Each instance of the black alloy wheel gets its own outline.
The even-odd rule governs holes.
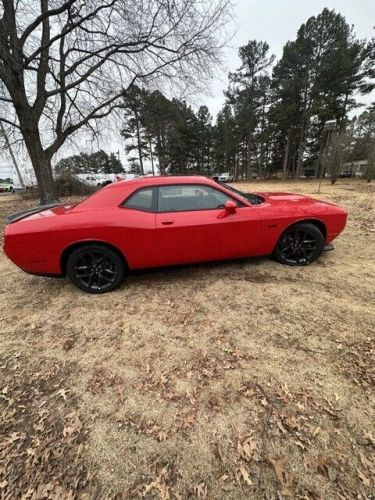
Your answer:
[[[278,242],[274,252],[275,259],[284,264],[297,266],[308,265],[317,259],[323,251],[325,242],[324,237],[320,229],[313,224],[309,223],[300,223],[289,228],[283,233]]]
[[[67,263],[67,274],[74,285],[87,292],[97,294],[111,291],[117,287],[124,277],[125,267],[123,262],[117,253],[107,247],[100,245],[88,245],[74,250],[69,257]]]

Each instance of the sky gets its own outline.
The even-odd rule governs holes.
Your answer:
[[[267,41],[270,47],[270,53],[275,54],[277,59],[281,57],[284,44],[289,40],[295,39],[298,28],[311,16],[319,14],[325,6],[344,15],[348,23],[353,25],[357,37],[369,39],[375,35],[375,0],[237,0],[234,5],[234,14],[233,29],[235,33],[224,55],[225,64],[211,80],[211,88],[210,93],[196,97],[192,103],[195,108],[202,104],[207,105],[214,118],[224,103],[223,91],[227,88],[227,72],[236,70],[239,66],[238,47],[253,39]],[[79,149],[94,150],[102,148],[109,153],[120,151],[120,157],[125,165],[125,155],[124,146],[118,130],[113,130],[100,144],[80,143],[79,139],[75,141],[76,147],[70,146],[62,151],[59,157],[77,153]],[[10,159],[3,155],[0,158],[0,178],[4,176],[8,170],[3,167],[11,164]],[[375,101],[375,95],[373,94],[359,99],[364,105]],[[19,162],[23,165],[28,162],[25,157],[21,157]]]
[[[266,41],[270,47],[270,53],[275,54],[277,61],[282,55],[283,47],[287,41],[295,39],[299,27],[310,17],[318,14],[326,7],[341,13],[349,24],[353,24],[356,35],[359,39],[375,37],[375,0],[339,0],[335,1],[305,0],[237,0],[235,7],[235,24],[236,34],[230,43],[232,47],[227,49],[225,57],[226,64],[222,71],[222,75],[212,80],[212,92],[210,97],[204,96],[197,102],[208,106],[214,116],[219,112],[224,102],[223,92],[227,87],[227,77],[228,71],[233,71],[241,65],[238,55],[238,47],[245,44],[250,40]],[[367,104],[375,100],[375,95],[360,98]]]

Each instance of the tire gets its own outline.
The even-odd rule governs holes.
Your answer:
[[[83,291],[90,293],[97,294],[109,292],[113,290],[120,284],[123,279],[125,271],[125,267],[123,261],[117,253],[104,245],[95,244],[83,246],[73,251],[70,255],[67,262],[67,274],[72,283]]]
[[[313,262],[320,256],[324,249],[325,241],[323,234],[314,224],[308,223],[298,223],[284,231],[279,240],[274,251],[274,256],[279,263],[294,266],[301,266],[310,264]]]

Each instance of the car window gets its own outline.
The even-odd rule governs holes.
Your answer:
[[[145,211],[153,211],[153,188],[146,188],[144,189],[140,189],[127,199],[123,206],[128,208]]]
[[[200,185],[171,185],[169,186],[160,186],[159,189],[158,212],[165,212],[182,211],[205,210],[223,208],[226,202],[233,199],[224,193],[208,186]]]

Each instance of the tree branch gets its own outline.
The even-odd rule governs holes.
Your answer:
[[[17,124],[9,120],[2,117],[0,117],[0,121],[1,121],[7,124],[13,126],[11,127],[15,127],[20,130],[21,130],[21,127]]]
[[[49,17],[54,16],[61,14],[65,11],[70,9],[70,7],[78,0],[69,0],[64,3],[61,7],[49,10],[45,9],[24,31],[20,39],[21,46],[23,46],[30,35],[37,27]]]

